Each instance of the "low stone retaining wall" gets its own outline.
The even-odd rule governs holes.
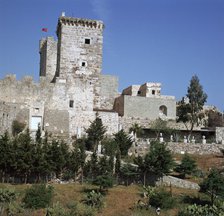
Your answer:
[[[198,144],[188,143],[179,143],[169,142],[168,145],[168,149],[170,149],[173,153],[184,154],[185,152],[191,154],[205,155],[208,154],[219,154],[221,153],[220,149],[224,149],[224,145],[222,144],[214,144],[216,143],[210,144],[202,144],[196,143]]]
[[[200,186],[196,183],[181,179],[171,176],[163,176],[160,180],[156,182],[156,185],[161,185],[170,186],[170,185],[175,187],[187,189],[192,189],[199,190],[200,188]]]

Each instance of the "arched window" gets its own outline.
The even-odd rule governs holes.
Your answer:
[[[167,116],[167,107],[164,105],[163,105],[159,107],[159,111],[161,115],[163,115]]]

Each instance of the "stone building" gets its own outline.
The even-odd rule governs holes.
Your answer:
[[[137,117],[147,120],[153,120],[159,117],[167,119],[175,119],[176,113],[176,104],[174,96],[160,96],[161,87],[161,83],[146,83],[140,86],[132,86],[126,89],[120,95],[118,92],[118,78],[114,76],[102,74],[102,63],[103,33],[104,25],[102,21],[67,17],[63,14],[59,17],[57,27],[57,41],[52,37],[43,38],[40,42],[40,79],[39,83],[34,83],[31,77],[24,77],[21,81],[16,80],[15,75],[9,75],[0,81],[0,132],[2,133],[6,130],[10,131],[13,120],[17,120],[26,123],[27,127],[34,133],[37,129],[39,124],[43,130],[50,132],[55,136],[64,138],[79,137],[85,134],[85,130],[95,118],[98,113],[107,129],[108,136],[117,132],[125,122],[126,117]]]

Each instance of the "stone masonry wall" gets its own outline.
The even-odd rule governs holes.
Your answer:
[[[55,41],[53,37],[49,37],[41,39],[40,44],[40,76],[44,77],[50,82],[52,81],[54,77],[56,72],[57,54],[57,41]]]
[[[224,127],[216,127],[216,142],[219,143],[224,144]]]
[[[163,105],[167,106],[167,118],[170,119],[175,119],[176,117],[176,103],[175,99],[171,98],[165,98],[157,97],[153,98],[139,97],[140,96],[133,97],[135,96],[122,95],[123,98],[124,96],[124,116],[127,117],[131,117],[148,118],[152,120],[159,118],[159,107]]]
[[[100,109],[103,109],[112,110],[114,105],[114,101],[115,99],[118,95],[118,77],[109,75],[101,75],[100,78],[100,85],[101,83],[100,92],[100,96],[101,104]]]

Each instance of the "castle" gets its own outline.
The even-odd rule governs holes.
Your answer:
[[[145,124],[160,117],[166,119],[176,119],[176,101],[174,96],[165,96],[161,95],[161,83],[146,83],[142,85],[133,85],[123,90],[121,94],[118,91],[118,78],[114,76],[102,74],[102,57],[104,25],[102,21],[66,17],[64,13],[58,18],[57,31],[58,40],[56,42],[53,37],[49,37],[41,39],[39,48],[40,56],[40,79],[39,83],[33,82],[32,77],[24,77],[21,81],[16,80],[15,75],[9,75],[0,81],[0,134],[6,130],[11,131],[12,122],[15,120],[25,123],[31,132],[35,132],[40,124],[42,131],[47,131],[58,137],[68,138],[75,137],[80,137],[85,134],[85,130],[95,118],[97,112],[106,128],[108,135],[112,135],[122,128],[127,128],[136,121]]]

